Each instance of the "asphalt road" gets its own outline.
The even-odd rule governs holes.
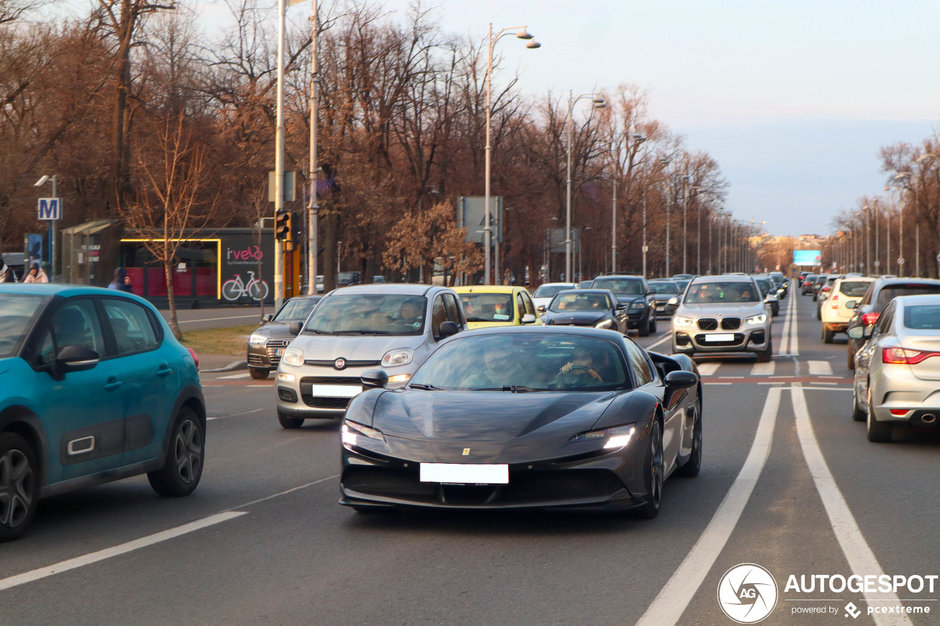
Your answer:
[[[43,501],[30,532],[20,541],[0,546],[0,624],[198,623],[435,624],[733,624],[719,606],[719,584],[732,585],[739,605],[729,611],[751,610],[750,620],[772,599],[771,590],[747,564],[759,564],[773,576],[778,594],[765,624],[938,623],[940,583],[928,577],[940,575],[940,514],[935,479],[940,438],[936,432],[900,432],[892,444],[868,443],[863,423],[852,422],[844,339],[833,345],[822,344],[813,301],[791,293],[774,325],[775,356],[771,364],[757,364],[751,359],[703,359],[705,439],[703,471],[697,478],[672,477],[666,482],[662,511],[654,521],[614,515],[542,513],[361,515],[337,504],[339,459],[338,424],[308,421],[300,431],[281,430],[273,411],[273,381],[251,381],[245,372],[206,374],[203,378],[209,409],[207,464],[202,484],[192,496],[176,500],[156,497],[141,477]],[[892,593],[839,588],[881,573],[907,585]],[[639,340],[668,353],[668,334]],[[897,614],[900,606],[931,614]]]

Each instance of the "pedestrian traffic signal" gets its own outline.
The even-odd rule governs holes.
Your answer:
[[[292,247],[293,243],[293,237],[292,214],[288,211],[278,211],[275,217],[275,237],[286,246]]]

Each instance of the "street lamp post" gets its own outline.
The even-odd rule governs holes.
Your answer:
[[[50,282],[55,282],[55,251],[56,229],[56,220],[49,220],[49,228],[48,232],[49,244],[49,269],[50,267],[49,278]],[[33,185],[39,187],[43,185],[47,182],[51,182],[52,188],[52,197],[58,199],[58,193],[57,189],[58,179],[57,175],[48,176],[44,175]]]
[[[526,48],[533,49],[539,48],[541,44],[533,40],[533,36],[527,31],[527,26],[515,26],[502,29],[493,37],[493,24],[489,22],[487,53],[486,82],[485,133],[485,222],[484,229],[485,273],[484,284],[490,284],[491,278],[491,251],[492,239],[490,198],[491,182],[491,78],[493,62],[493,50],[500,38],[509,34],[509,31],[516,30],[515,37],[524,40],[531,40],[526,44]]]
[[[566,123],[568,131],[567,138],[567,163],[566,194],[566,225],[565,256],[566,260],[565,271],[565,280],[571,282],[572,271],[571,236],[572,170],[573,119],[573,106],[582,99],[592,99],[592,108],[603,108],[607,105],[605,100],[593,93],[582,94],[576,97],[573,96],[573,92],[569,90],[569,99],[566,117]]]

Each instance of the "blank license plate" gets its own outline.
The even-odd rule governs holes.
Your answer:
[[[704,337],[705,342],[728,342],[734,340],[734,335],[725,333],[726,334],[709,334]]]
[[[433,463],[420,463],[420,481],[425,482],[471,484],[509,484],[508,465],[504,464],[455,464]]]
[[[351,398],[357,395],[363,390],[361,385],[333,385],[313,384],[311,387],[311,395],[315,397],[336,397]]]

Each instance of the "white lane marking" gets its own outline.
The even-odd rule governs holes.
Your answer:
[[[671,339],[672,334],[671,330],[666,332],[658,339],[653,343],[649,345],[646,349],[651,349],[666,341]]]
[[[0,591],[5,590],[41,579],[108,559],[159,543],[221,523],[231,520],[246,514],[240,511],[228,511],[128,542],[51,565],[0,580]]]
[[[223,320],[246,319],[252,318],[256,320],[260,318],[260,315],[256,313],[251,315],[244,315],[224,317],[201,319],[179,321],[178,324],[189,324],[211,322]]]
[[[833,372],[831,364],[828,361],[808,360],[809,373],[810,375],[823,376],[832,376]]]
[[[831,473],[815,437],[804,393],[800,385],[795,385],[791,390],[798,436],[803,453],[839,544],[854,574],[861,576],[883,576],[884,572],[870,547],[867,543]],[[904,615],[882,615],[876,614],[872,616],[877,624],[911,624],[910,620]],[[902,604],[897,595],[890,593],[864,593],[867,602],[887,601],[898,605]]]
[[[797,299],[791,295],[790,300],[790,304],[788,308],[788,320],[792,320],[790,327],[788,352],[793,356],[799,356],[798,328],[797,309]]]
[[[750,374],[753,376],[773,376],[775,372],[775,361],[771,361],[766,363],[755,363],[752,367]]]
[[[720,554],[740,518],[770,453],[774,428],[781,398],[781,387],[767,389],[768,393],[751,449],[738,475],[704,531],[681,564],[636,624],[655,626],[678,623],[690,601]]]
[[[721,365],[721,362],[709,362],[697,364],[700,375],[705,376],[710,376],[714,375]]]
[[[235,374],[223,376],[216,377],[215,380],[229,380],[246,379],[250,377],[250,374],[246,373],[238,373],[240,374]]]
[[[252,410],[239,413],[229,414],[222,416],[217,416],[207,417],[207,421],[230,418],[258,413],[269,410],[264,408],[260,408]]]

